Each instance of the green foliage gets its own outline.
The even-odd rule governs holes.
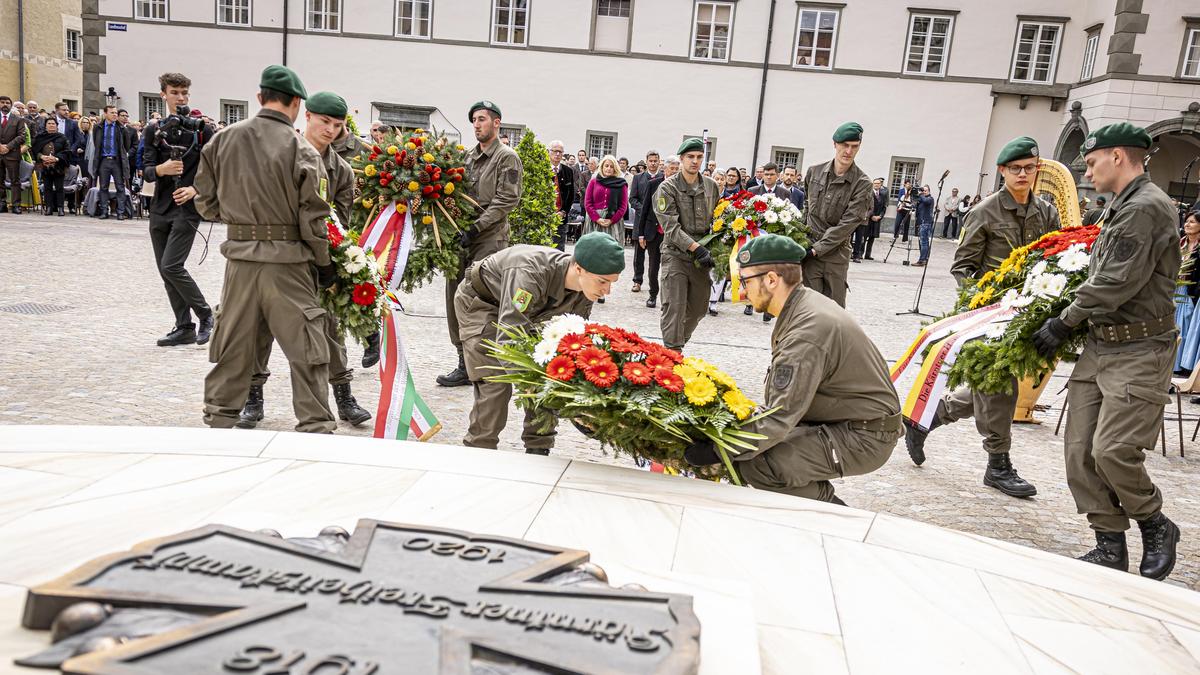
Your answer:
[[[346,126],[350,133],[355,136],[359,136],[359,130],[357,126],[353,114],[347,114],[346,119]]]
[[[522,192],[518,204],[509,217],[511,243],[550,246],[554,246],[554,236],[557,231],[559,220],[556,204],[554,183],[555,177],[551,167],[546,146],[536,139],[535,134],[527,129],[515,149],[522,162],[523,168]]]

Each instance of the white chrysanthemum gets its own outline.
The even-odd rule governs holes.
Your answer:
[[[1015,302],[1020,295],[1016,289],[1009,289],[1002,297],[1000,303],[1002,309],[1007,310],[1013,308]]]
[[[1066,276],[1061,274],[1043,274],[1034,278],[1031,290],[1035,296],[1046,298],[1058,298],[1066,288],[1067,280]]]
[[[544,339],[536,345],[533,351],[533,359],[540,365],[544,366],[550,362],[555,356],[557,352],[558,340]]]
[[[346,271],[351,274],[356,274],[367,266],[367,257],[363,249],[357,246],[352,245],[346,249],[346,260],[343,266]]]
[[[561,337],[570,334],[582,334],[585,330],[586,321],[582,317],[572,314],[565,314],[550,319],[545,325],[543,329],[543,336],[548,331]]]
[[[750,202],[761,202],[765,203],[768,202],[768,197],[764,195],[757,195],[752,198]]]
[[[1022,309],[1031,304],[1036,299],[1032,296],[1028,295],[1018,295],[1012,303],[1012,307],[1018,309]]]
[[[1002,338],[1007,328],[1007,323],[1003,322],[999,322],[990,324],[986,330],[985,337],[991,340],[996,340]]]
[[[771,224],[775,224],[779,222],[779,218],[778,214],[772,211],[768,211],[762,215],[766,223]]]
[[[1028,274],[1029,277],[1037,277],[1043,275],[1047,270],[1047,265],[1046,261],[1042,260],[1035,264]]]
[[[1082,248],[1071,247],[1071,248],[1057,255],[1059,267],[1068,272],[1075,272],[1083,270],[1087,268],[1090,262],[1090,255]]]

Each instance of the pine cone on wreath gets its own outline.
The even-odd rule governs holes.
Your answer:
[[[429,184],[431,180],[428,174],[423,172],[418,175],[418,180],[422,185]]]
[[[416,161],[413,156],[409,155],[403,160],[403,164],[404,168],[408,169],[412,169],[415,165]]]

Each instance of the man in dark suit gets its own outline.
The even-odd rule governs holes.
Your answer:
[[[127,110],[123,109],[118,109],[118,121],[126,138],[126,146],[128,149],[128,155],[125,167],[126,171],[124,177],[126,187],[132,188],[132,180],[137,171],[137,161],[136,153],[140,139],[140,135],[137,129],[132,126],[130,122],[130,116]]]
[[[58,129],[66,138],[70,148],[74,148],[80,140],[87,140],[82,138],[83,134],[79,130],[78,123],[70,117],[70,111],[68,105],[64,102],[55,103],[54,110],[54,116],[58,123]]]
[[[791,200],[791,191],[778,181],[779,176],[777,163],[769,162],[762,167],[762,182],[748,190],[755,195],[761,195],[770,193],[783,200]]]
[[[803,210],[806,196],[802,184],[799,180],[798,171],[797,167],[788,166],[783,169],[783,177],[782,182],[789,192],[789,197],[797,209]]]
[[[650,203],[650,197],[652,193],[648,192],[648,187],[651,182],[662,175],[660,169],[661,158],[659,153],[655,150],[649,150],[646,155],[646,171],[635,175],[630,193],[630,201],[633,208],[637,222],[641,221],[643,210],[652,210]],[[632,292],[640,292],[644,278],[646,250],[640,243],[634,247],[634,274]],[[657,284],[657,271],[652,276]],[[635,238],[637,235],[635,221]]]
[[[131,212],[127,193],[124,188],[128,162],[129,151],[128,138],[119,123],[117,109],[113,106],[104,106],[104,118],[93,128],[93,141],[95,148],[91,171],[97,178],[97,184],[99,191],[99,219],[108,219],[110,198],[109,189],[110,180],[116,185],[118,206],[118,220],[125,220],[125,213]]]
[[[27,149],[27,121],[12,111],[12,99],[7,96],[0,96],[0,214],[7,211],[5,200],[8,193],[4,186],[6,180],[11,182],[12,212],[20,215],[21,191],[20,182],[21,156]]]
[[[635,229],[639,248],[645,250],[648,263],[649,297],[645,304],[649,308],[655,308],[659,289],[660,249],[663,239],[663,229],[655,214],[655,209],[651,206],[654,202],[655,193],[665,180],[679,171],[680,161],[678,156],[669,156],[664,164],[662,173],[657,177],[647,182],[644,194],[644,203],[647,207],[637,211],[637,223]]]
[[[887,209],[889,198],[887,191],[883,187],[883,178],[878,178],[873,181],[872,194],[873,201],[872,210],[868,213],[867,220],[854,231],[852,238],[852,262],[860,262],[864,259],[873,260],[871,254],[874,240],[879,237],[881,220]]]
[[[563,161],[564,149],[563,142],[555,140],[548,145],[548,151],[553,171],[555,175],[556,209],[560,221],[554,238],[556,248],[565,252],[566,227],[571,207],[576,198],[575,187],[575,173],[567,163]]]

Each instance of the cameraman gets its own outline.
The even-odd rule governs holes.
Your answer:
[[[156,343],[161,347],[195,343],[203,345],[209,341],[214,323],[212,310],[184,265],[190,253],[201,218],[192,201],[196,194],[193,184],[200,160],[202,146],[216,133],[210,126],[188,115],[190,79],[180,73],[165,73],[158,78],[165,110],[172,113],[166,119],[153,121],[147,125],[143,135],[143,180],[157,184],[150,203],[149,228],[156,263],[175,316],[175,327]],[[193,311],[199,323],[199,329],[192,321]]]

